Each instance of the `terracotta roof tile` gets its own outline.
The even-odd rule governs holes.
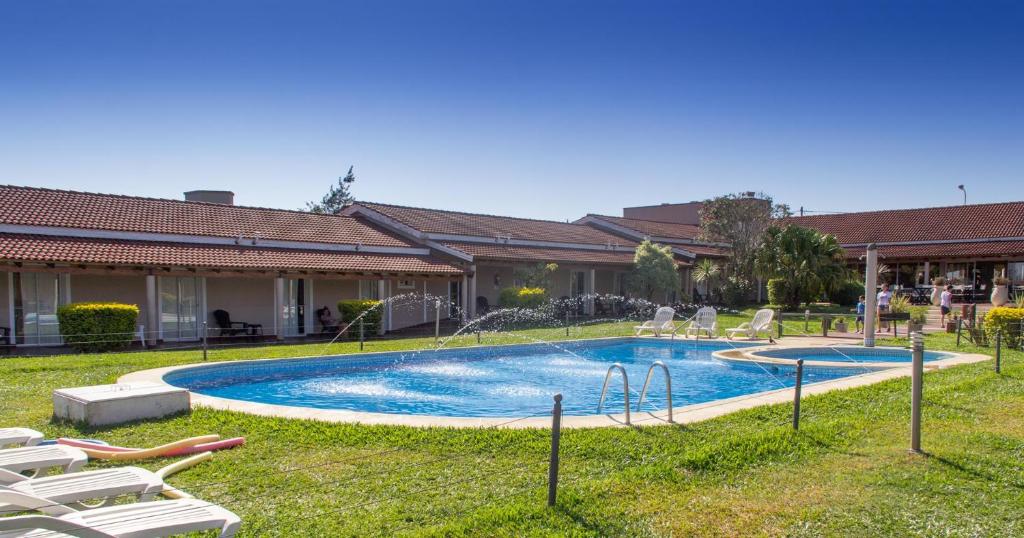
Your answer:
[[[588,214],[588,216],[618,225],[649,236],[686,240],[694,240],[699,236],[700,228],[695,225],[644,220],[594,214]]]
[[[142,232],[227,237],[259,235],[260,239],[341,244],[359,244],[377,246],[411,246],[410,242],[358,218],[330,215],[319,215],[306,212],[115,195],[15,186],[0,186],[0,224],[77,228],[129,232]]]
[[[477,258],[488,260],[549,262],[566,263],[612,264],[629,265],[633,263],[635,252],[633,248],[619,248],[619,250],[597,250],[562,248],[551,248],[529,247],[510,245],[461,242],[444,242],[443,244],[470,254]],[[677,262],[684,266],[684,262]]]
[[[908,245],[882,245],[878,247],[878,253],[883,258],[880,263],[886,263],[884,258],[895,259],[926,259],[933,260],[953,258],[976,257],[1006,257],[1019,259],[1024,258],[1024,241],[987,241],[985,242],[939,243]],[[850,247],[845,249],[847,259],[856,259],[865,254],[865,247]]]
[[[366,207],[413,228],[428,233],[460,235],[490,238],[510,236],[515,239],[604,245],[610,243],[625,243],[621,237],[584,225],[544,220],[529,219],[400,206],[368,202],[358,202],[358,205]]]
[[[124,266],[166,266],[203,268],[273,270],[299,270],[353,272],[370,272],[447,275],[462,274],[462,269],[431,257],[421,256],[391,255],[252,247],[237,247],[160,242],[93,239],[17,234],[0,234],[0,260],[28,262],[54,262]]]
[[[874,242],[933,241],[1003,237],[1024,237],[1024,201],[928,208],[889,210],[827,215],[820,215],[789,218],[791,222],[835,235],[841,244],[863,244]]]

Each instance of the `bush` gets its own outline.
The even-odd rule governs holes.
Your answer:
[[[860,296],[864,294],[865,288],[863,283],[852,281],[848,281],[838,285],[836,289],[829,294],[830,301],[842,306],[855,306]]]
[[[786,280],[781,278],[768,279],[767,286],[768,301],[771,305],[782,305],[786,309],[792,309],[792,305],[787,304],[790,296],[788,284]]]
[[[928,307],[922,306],[909,306],[910,317],[910,321],[923,325],[927,322]]]
[[[723,301],[727,307],[738,307],[749,303],[753,290],[752,285],[744,279],[733,277],[729,277],[720,288]]]
[[[127,348],[134,338],[139,310],[137,305],[114,303],[71,303],[58,308],[57,316],[61,333],[66,344],[81,352],[100,352]]]
[[[377,300],[371,300],[353,299],[351,300],[341,300],[337,304],[340,320],[343,326],[349,324],[365,312],[369,311],[362,319],[366,328],[370,328],[369,332],[375,332],[380,326],[382,318],[382,308],[380,307],[381,301]]]
[[[1004,307],[995,307],[988,311],[985,318],[984,330],[990,341],[994,341],[995,335],[997,330],[1001,331],[1002,335],[1002,343],[1004,346],[1017,347],[1021,345],[1022,336],[1021,332],[1024,321],[1024,309],[1020,308]]]
[[[499,306],[506,308],[536,308],[542,306],[547,298],[547,293],[545,289],[536,287],[535,288],[525,287],[509,287],[501,290],[499,297]]]

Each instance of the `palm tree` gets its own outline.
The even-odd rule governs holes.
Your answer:
[[[832,292],[843,282],[849,278],[850,271],[845,262],[844,253],[834,236],[810,229],[788,224],[785,228],[771,227],[766,231],[764,240],[756,258],[758,270],[764,277],[783,279],[786,283],[786,305],[795,308],[803,301],[810,301],[823,292]]]
[[[695,265],[692,271],[692,277],[694,281],[706,283],[706,289],[709,296],[713,285],[712,284],[721,272],[721,267],[708,258],[704,258]]]

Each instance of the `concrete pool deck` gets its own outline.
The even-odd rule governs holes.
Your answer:
[[[299,407],[260,403],[214,397],[192,392],[191,397],[192,406],[245,413],[263,416],[373,425],[395,425],[421,427],[480,428],[548,428],[551,424],[550,415],[525,417],[454,417],[379,413]],[[784,388],[673,408],[674,423],[682,424],[692,423],[759,406],[792,402],[793,388]],[[803,385],[802,395],[812,395],[873,384],[886,380],[909,376],[912,372],[910,364],[876,363],[865,373],[838,379]],[[254,361],[229,361],[182,365],[134,372],[120,377],[117,383],[132,383],[145,382],[166,384],[162,377],[173,371],[204,366],[294,359],[263,359]],[[562,415],[562,428],[625,427],[625,413],[579,416]],[[835,339],[824,337],[786,337],[773,344],[764,343],[774,349],[787,348],[824,347],[839,345],[852,346],[849,339]],[[993,359],[986,355],[947,352],[954,356],[925,363],[926,370],[935,370]],[[632,425],[667,425],[667,410],[632,412]],[[718,354],[730,354],[736,352],[739,356],[721,357],[733,360],[748,360],[738,350],[721,350]],[[775,359],[779,364],[792,364],[793,360]],[[700,340],[726,343],[724,338]],[[850,363],[836,363],[836,365],[850,367]],[[826,362],[816,362],[815,365],[827,366]],[[757,362],[775,362],[760,358]],[[361,357],[370,354],[353,354]]]

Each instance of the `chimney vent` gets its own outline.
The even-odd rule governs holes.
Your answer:
[[[187,201],[212,203],[226,205],[233,205],[234,201],[234,193],[230,191],[214,190],[193,190],[184,193],[184,199]]]

